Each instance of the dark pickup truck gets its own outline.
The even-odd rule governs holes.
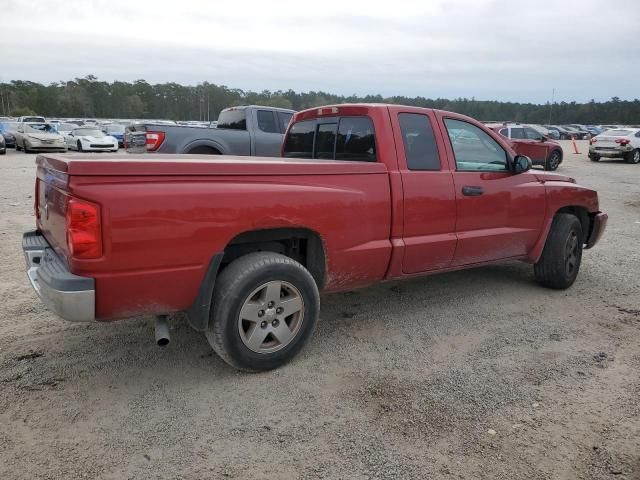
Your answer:
[[[275,157],[280,155],[283,136],[295,111],[280,108],[257,106],[240,106],[225,109],[219,115],[216,128],[205,128],[199,127],[150,123],[139,123],[128,127],[130,137],[136,136],[136,132],[144,132],[145,137],[146,151],[161,153],[226,155]],[[140,142],[129,142],[128,149],[131,153],[135,153]]]

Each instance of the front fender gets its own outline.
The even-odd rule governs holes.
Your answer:
[[[527,261],[531,263],[536,263],[540,258],[555,215],[561,210],[568,211],[576,211],[581,210],[590,216],[599,213],[599,204],[597,192],[591,189],[573,183],[562,181],[548,181],[544,183],[546,198],[546,211],[540,236],[527,257]]]

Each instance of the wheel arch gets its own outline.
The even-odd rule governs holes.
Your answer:
[[[542,231],[540,236],[527,257],[527,261],[531,263],[537,263],[541,256],[552,225],[553,220],[556,215],[563,213],[571,214],[577,217],[581,224],[583,232],[583,242],[590,237],[594,222],[594,217],[598,212],[591,212],[586,206],[580,205],[564,205],[556,209],[553,214],[548,216],[542,227]]]
[[[224,146],[214,141],[206,139],[200,139],[189,142],[182,149],[182,153],[192,154],[204,154],[221,155],[225,154],[227,150],[224,147]]]
[[[319,234],[311,229],[300,227],[286,227],[244,231],[237,235],[229,241],[222,251],[215,253],[210,260],[195,300],[189,309],[185,312],[190,325],[197,331],[205,331],[209,323],[210,313],[213,308],[213,295],[216,279],[225,268],[234,260],[249,253],[263,251],[278,253],[285,255],[297,261],[308,269],[320,291],[326,283],[327,275],[325,246]]]

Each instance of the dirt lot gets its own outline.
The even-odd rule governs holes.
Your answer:
[[[20,244],[22,231],[32,227],[33,156],[11,151],[0,162],[0,478],[236,478],[240,479],[337,478],[593,479],[610,478],[640,479],[640,166],[616,162],[591,163],[565,146],[566,160],[559,170],[600,191],[602,209],[610,214],[609,228],[601,244],[586,253],[577,283],[569,291],[549,291],[534,284],[531,266],[515,263],[441,275],[324,297],[319,327],[309,346],[287,367],[265,374],[239,374],[214,356],[203,335],[194,332],[179,318],[172,319],[172,344],[164,350],[154,344],[151,318],[105,324],[68,324],[45,311],[28,284]]]

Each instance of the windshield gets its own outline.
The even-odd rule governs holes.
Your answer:
[[[124,125],[120,125],[114,124],[116,125],[110,125],[106,126],[106,132],[112,134],[112,133],[119,134],[124,133],[125,129]]]
[[[97,129],[93,128],[80,128],[82,129],[77,129],[73,130],[73,134],[76,136],[87,136],[100,137],[104,136],[103,132]]]
[[[12,132],[16,131],[18,127],[18,123],[16,122],[0,122],[0,131],[6,132],[7,131]]]
[[[76,128],[77,128],[77,125],[73,124],[65,123],[61,124],[60,124],[58,128],[59,131],[71,131]]]
[[[25,131],[30,132],[28,131],[39,133],[57,133],[56,129],[51,124],[45,123],[35,123],[31,124],[25,124]]]

